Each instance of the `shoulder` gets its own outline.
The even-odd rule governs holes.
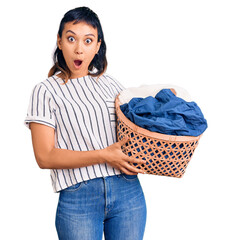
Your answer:
[[[107,84],[112,85],[116,82],[118,82],[118,81],[115,77],[110,74],[109,74],[106,72],[104,73],[98,77],[93,77],[94,79],[98,79],[102,81]]]
[[[39,82],[35,83],[35,84],[32,89],[32,92],[37,93],[42,93],[46,92],[48,93],[52,92],[53,87],[55,82],[59,81],[58,80],[58,78],[54,75],[52,76],[47,78]]]
[[[103,76],[109,80],[110,82],[113,81],[113,82],[118,81],[115,77],[110,74],[108,74],[107,72],[102,75]]]
[[[118,79],[110,74],[106,73],[102,75],[108,80],[108,81],[111,85],[116,86],[120,86],[121,84],[119,80],[118,82]]]
[[[39,83],[38,84],[42,85],[49,90],[50,89],[53,87],[54,88],[58,87],[56,86],[64,83],[64,80],[56,75],[51,75],[53,76],[47,77],[47,78],[43,80]]]
[[[58,83],[62,83],[64,82],[62,78],[61,78],[56,75],[53,75],[49,77],[40,82],[40,84],[43,84],[45,86],[54,85]]]
[[[105,74],[106,77],[110,83],[117,91],[121,91],[121,90],[125,89],[124,85],[115,77],[110,74],[106,73]]]

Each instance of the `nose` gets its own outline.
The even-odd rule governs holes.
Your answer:
[[[77,44],[76,42],[75,53],[78,54],[83,54],[83,48],[80,42],[78,42]]]

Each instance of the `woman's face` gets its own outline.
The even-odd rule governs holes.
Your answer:
[[[65,23],[61,38],[57,35],[57,43],[58,47],[62,50],[66,63],[71,72],[71,78],[79,78],[88,75],[88,67],[95,55],[99,50],[101,42],[98,42],[98,35],[97,28],[95,29],[90,25],[84,22],[79,22],[73,25],[74,21],[72,22]]]

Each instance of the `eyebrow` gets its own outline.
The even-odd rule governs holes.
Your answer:
[[[66,33],[70,32],[71,33],[75,35],[77,34],[70,30],[67,30]],[[95,37],[95,35],[93,34],[89,34],[91,33],[84,35],[86,36],[91,36]]]

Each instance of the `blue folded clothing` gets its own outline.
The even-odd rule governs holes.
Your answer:
[[[151,131],[169,135],[188,136],[199,136],[206,130],[207,126],[207,122],[198,106],[195,102],[187,102],[181,98],[175,96],[173,92],[169,89],[162,89],[155,97],[149,96],[145,98],[132,98],[129,102],[122,105],[120,107],[121,110],[128,119],[137,125],[143,128],[147,129]]]

